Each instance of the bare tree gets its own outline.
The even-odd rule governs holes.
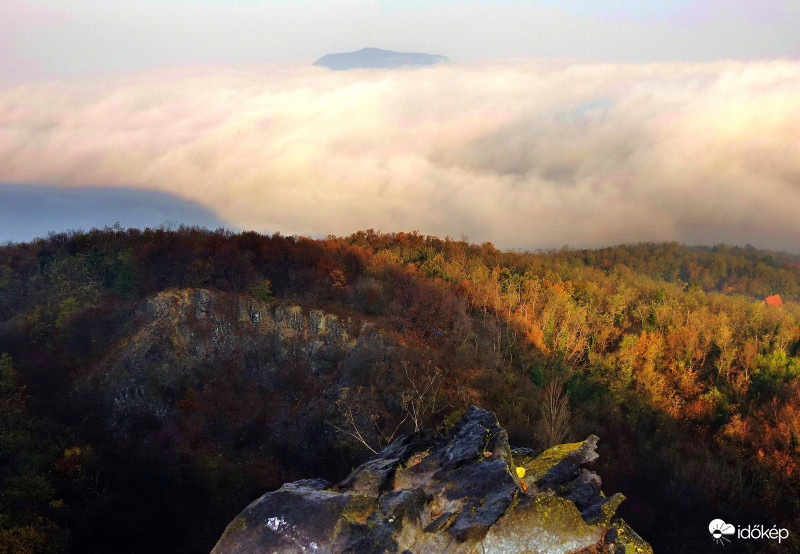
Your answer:
[[[354,439],[375,454],[382,448],[392,441],[403,424],[408,418],[407,414],[390,433],[384,432],[379,422],[381,417],[376,413],[365,413],[363,409],[365,394],[363,387],[357,387],[354,395],[349,388],[343,388],[340,397],[336,402],[337,409],[343,421],[339,424],[326,419],[326,423],[338,431]]]
[[[326,423],[338,431],[358,442],[372,452],[376,453],[392,441],[406,422],[413,423],[413,432],[421,431],[431,416],[448,404],[442,399],[441,388],[445,379],[445,373],[437,367],[410,369],[408,362],[403,360],[402,364],[407,383],[400,396],[404,417],[392,428],[385,430],[384,419],[379,415],[378,410],[370,399],[374,399],[376,392],[359,387],[354,390],[343,388],[336,405],[339,416],[336,421],[326,420]]]
[[[407,418],[411,418],[415,432],[423,429],[425,420],[442,407],[438,405],[440,401],[440,390],[444,380],[444,373],[437,367],[430,371],[413,375],[409,373],[408,362],[402,362],[409,386],[402,394],[402,404]]]
[[[538,425],[539,437],[545,448],[563,443],[570,431],[570,425],[571,413],[569,401],[569,394],[564,390],[563,383],[559,380],[553,379],[544,387],[542,400],[540,406],[540,414],[541,418]]]

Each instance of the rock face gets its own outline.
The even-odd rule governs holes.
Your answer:
[[[444,439],[429,430],[402,436],[336,485],[318,479],[291,482],[253,502],[230,523],[211,554],[271,552],[404,552],[423,553],[454,552],[535,553],[582,552],[650,553],[653,549],[614,513],[624,498],[620,493],[607,498],[600,490],[600,477],[582,467],[597,458],[595,435],[582,442],[556,446],[533,458],[529,449],[512,449],[494,414],[472,406]],[[515,468],[524,467],[527,473],[520,481]]]
[[[145,300],[137,308],[122,339],[93,367],[88,368],[78,387],[81,394],[91,394],[104,418],[107,433],[121,447],[154,448],[164,456],[204,464],[211,457],[214,467],[253,485],[256,490],[275,487],[315,469],[324,455],[331,455],[335,461],[324,463],[328,479],[352,467],[357,453],[342,443],[326,420],[343,425],[336,401],[374,379],[373,372],[388,377],[381,380],[383,396],[372,395],[371,413],[384,413],[390,409],[380,402],[396,402],[389,369],[417,354],[398,343],[395,334],[372,323],[280,302],[265,303],[248,296],[198,288],[165,290]],[[220,466],[219,452],[226,453],[225,463]]]
[[[329,54],[322,57],[313,64],[335,70],[344,70],[364,68],[377,68],[390,69],[405,66],[421,66],[432,65],[448,61],[447,57],[420,53],[407,53],[384,50],[376,48],[366,48],[353,52]]]
[[[124,413],[134,409],[161,417],[168,413],[174,403],[174,392],[190,386],[197,388],[204,366],[215,365],[234,359],[246,370],[248,379],[254,384],[269,388],[279,378],[278,367],[288,360],[302,360],[316,376],[332,372],[361,350],[381,350],[389,347],[379,330],[365,326],[354,334],[348,331],[351,323],[319,310],[305,311],[298,306],[270,305],[246,296],[238,296],[205,289],[170,289],[150,298],[141,304],[136,315],[140,324],[134,333],[109,355],[103,364],[103,375],[99,378],[103,389],[113,400],[114,413]]]

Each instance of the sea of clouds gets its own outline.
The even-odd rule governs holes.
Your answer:
[[[676,240],[693,244],[736,243],[800,252],[800,62],[787,60],[736,62],[628,64],[525,59],[445,65],[417,69],[334,72],[321,68],[287,64],[232,68],[188,68],[0,87],[0,182],[68,187],[134,187],[176,195],[208,207],[225,223],[238,229],[321,236],[371,228],[387,231],[412,230],[493,243],[508,248],[608,245],[625,242]]]

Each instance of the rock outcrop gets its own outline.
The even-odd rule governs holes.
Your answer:
[[[135,331],[117,346],[101,364],[102,372],[97,378],[99,386],[110,399],[115,414],[125,414],[133,410],[162,417],[169,413],[175,402],[174,396],[189,387],[199,388],[204,377],[204,368],[233,363],[242,368],[250,384],[268,389],[283,377],[278,371],[281,364],[302,362],[314,376],[328,375],[352,364],[360,356],[383,355],[391,346],[390,341],[381,330],[366,324],[358,328],[350,321],[319,310],[304,310],[299,306],[273,305],[248,297],[204,289],[169,289],[147,299],[137,309]]]
[[[211,554],[271,552],[396,552],[431,553],[505,552],[524,553],[588,552],[647,553],[653,549],[614,513],[624,498],[620,493],[607,497],[601,492],[599,476],[583,467],[597,458],[595,435],[579,443],[556,446],[534,457],[529,449],[512,449],[494,414],[472,406],[444,439],[429,430],[402,436],[336,485],[319,479],[291,482],[253,502],[230,523]],[[521,480],[517,471],[518,466],[526,469]]]

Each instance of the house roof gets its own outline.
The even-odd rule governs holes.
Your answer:
[[[768,296],[765,300],[766,304],[770,306],[782,306],[783,303],[781,298],[779,294],[773,294],[775,295]]]

